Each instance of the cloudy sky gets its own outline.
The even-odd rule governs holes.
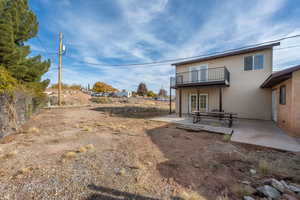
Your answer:
[[[174,72],[174,68],[169,63],[157,65],[137,66],[126,66],[126,64],[137,63],[145,63],[155,61],[201,55],[206,53],[235,48],[251,44],[268,41],[292,35],[300,34],[300,8],[298,0],[253,0],[249,1],[239,0],[212,0],[206,1],[192,0],[48,0],[30,0],[31,9],[37,14],[40,26],[38,36],[39,40],[35,37],[28,42],[32,47],[33,54],[41,54],[46,58],[50,58],[52,62],[51,69],[44,77],[51,79],[51,83],[55,83],[57,79],[57,64],[58,34],[61,30],[64,35],[64,43],[67,48],[66,54],[63,58],[63,82],[71,84],[76,83],[85,85],[100,81],[106,82],[119,89],[135,90],[139,82],[145,82],[150,90],[158,91],[162,87],[167,89],[169,85],[169,78]],[[300,63],[300,37],[282,41],[281,46],[275,48],[274,55],[274,69],[277,70]]]

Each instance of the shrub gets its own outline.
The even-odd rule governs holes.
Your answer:
[[[96,98],[92,98],[91,101],[95,103],[103,104],[107,104],[112,103],[112,100],[110,98],[106,97],[94,97]]]
[[[269,173],[270,169],[270,167],[267,161],[263,160],[260,160],[258,166],[258,168],[261,174],[265,175]]]
[[[4,67],[0,66],[0,93],[6,92],[6,91],[10,92],[13,91],[17,84],[17,82]]]

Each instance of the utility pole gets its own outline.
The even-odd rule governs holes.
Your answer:
[[[62,58],[63,48],[63,44],[62,39],[63,41],[63,36],[62,32],[60,32],[59,37],[59,51],[58,55],[59,57],[59,61],[58,78],[58,105],[61,106],[62,102],[61,94],[62,90],[61,79],[62,81]]]

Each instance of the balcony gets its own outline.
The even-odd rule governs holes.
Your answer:
[[[217,68],[212,68],[196,70],[183,72],[178,72],[176,73],[176,77],[171,77],[170,82],[171,88],[175,89],[181,87],[202,86],[229,86],[230,80],[230,74],[226,67],[219,67]]]

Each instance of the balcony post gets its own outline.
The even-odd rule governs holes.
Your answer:
[[[171,90],[171,86],[170,84],[169,98],[169,114],[173,113],[172,112],[172,97]]]
[[[179,88],[179,117],[182,117],[182,88]]]
[[[223,111],[222,98],[222,93],[223,89],[221,86],[219,89],[219,112],[222,112]]]

